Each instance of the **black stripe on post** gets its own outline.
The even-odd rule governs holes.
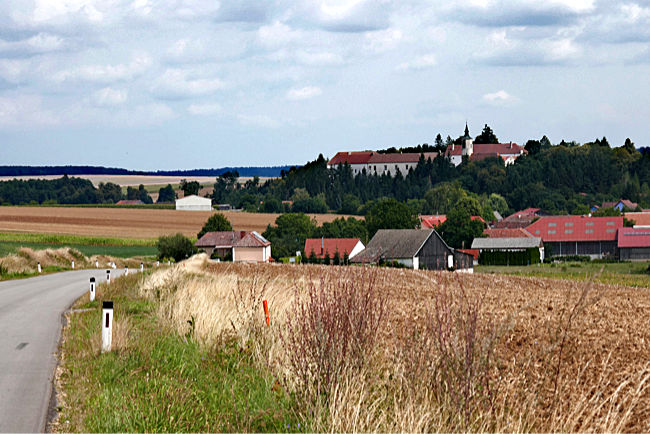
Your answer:
[[[102,308],[105,309],[113,309],[113,301],[103,301],[102,304]]]

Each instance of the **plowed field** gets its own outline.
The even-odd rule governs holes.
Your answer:
[[[0,207],[0,232],[48,233],[129,238],[151,238],[180,232],[187,236],[195,237],[211,213],[205,212],[182,211],[159,209],[82,208],[52,207]],[[254,230],[262,233],[269,224],[273,224],[279,214],[259,214],[239,212],[223,212],[235,230]],[[340,216],[331,214],[313,215],[319,224],[331,221]]]

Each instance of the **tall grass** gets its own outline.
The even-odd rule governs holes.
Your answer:
[[[141,239],[121,238],[97,237],[73,235],[51,234],[25,233],[0,233],[0,241],[9,242],[19,242],[60,245],[71,244],[90,246],[155,246],[157,239]]]
[[[157,317],[180,336],[191,336],[204,348],[220,349],[224,342],[236,342],[259,368],[273,372],[281,387],[299,398],[298,411],[309,430],[322,431],[645,431],[649,429],[650,392],[648,388],[650,349],[646,344],[650,336],[643,325],[647,309],[641,293],[589,282],[583,284],[527,278],[397,270],[311,266],[215,264],[202,255],[173,268],[156,272],[140,285],[139,294],[158,304]],[[268,299],[272,325],[266,328],[261,300]]]

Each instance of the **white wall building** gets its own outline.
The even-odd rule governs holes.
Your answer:
[[[195,211],[212,211],[212,203],[211,199],[202,197],[195,195],[190,195],[176,200],[176,210]]]

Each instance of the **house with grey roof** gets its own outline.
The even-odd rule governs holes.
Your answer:
[[[205,251],[209,256],[236,262],[268,262],[271,256],[271,243],[261,235],[255,231],[224,231],[222,232],[209,232],[203,235],[195,244],[196,247]]]
[[[502,258],[498,262],[504,262],[503,265],[514,265],[520,261],[528,262],[528,256],[522,254],[530,251],[530,249],[538,249],[539,253],[539,261],[543,263],[544,257],[544,245],[541,237],[510,237],[506,238],[474,238],[471,248],[479,250],[479,263],[483,264],[481,256],[487,252],[500,252],[506,254],[500,255],[490,255],[494,257]],[[490,265],[497,265],[493,261]],[[533,257],[538,257],[535,254]],[[520,257],[521,255],[521,259],[516,259]]]
[[[445,270],[451,268],[461,271],[473,272],[473,260],[472,256],[449,247],[436,231],[432,229],[380,229],[374,236],[363,251],[351,259],[351,263],[364,264],[378,264],[393,261],[414,269]]]

